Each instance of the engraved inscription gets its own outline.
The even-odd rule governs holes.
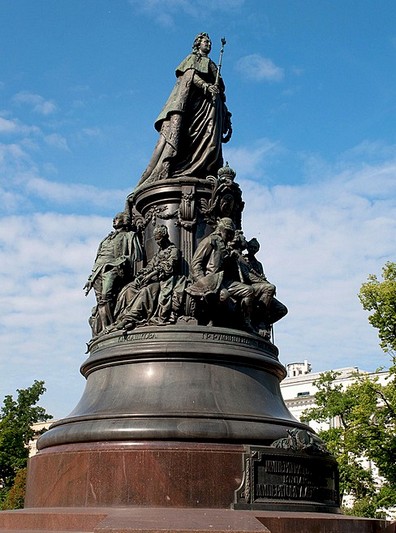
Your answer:
[[[312,495],[309,487],[304,486],[292,485],[283,485],[261,484],[256,484],[256,496],[259,498],[279,498],[302,499],[311,499]]]
[[[324,501],[337,503],[338,499],[338,495],[335,489],[335,476],[332,468],[322,463],[319,465],[316,461],[311,458],[309,462],[302,460],[296,461],[285,458],[283,460],[263,458],[255,463],[254,482],[254,501],[260,501],[260,499],[284,499],[318,501]]]
[[[275,450],[271,447],[261,446],[248,447],[244,460],[244,481],[235,494],[233,509],[296,509],[306,511],[310,509],[317,511],[322,509],[326,512],[338,512],[340,503],[339,494],[339,482],[337,464],[334,458],[330,456],[315,456],[300,452],[285,450]]]
[[[219,333],[208,333],[204,332],[202,335],[203,340],[208,340],[222,342],[231,342],[245,345],[256,348],[260,348],[265,349],[266,347],[265,343],[259,341],[254,339],[250,339],[245,337],[236,335]]]
[[[119,337],[118,342],[122,342],[139,341],[149,340],[157,338],[157,334],[153,332],[144,332],[140,333],[134,333],[125,335],[121,337]]]

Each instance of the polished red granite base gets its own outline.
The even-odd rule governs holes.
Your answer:
[[[26,506],[24,510],[0,512],[0,532],[34,532],[147,533],[233,532],[298,533],[396,533],[395,525],[381,520],[362,519],[334,514],[230,509],[235,491],[241,484],[243,467],[241,458],[244,447],[239,445],[165,442],[129,443],[105,442],[56,446],[47,448],[31,459],[29,467]]]
[[[225,509],[192,509],[146,508],[127,508],[65,509],[54,508],[50,509],[26,509],[19,511],[0,511],[0,531],[5,532],[56,532],[60,533],[68,531],[98,533],[205,533],[251,533],[259,532],[266,533],[396,533],[395,525],[379,520],[318,513],[300,513],[257,511],[236,511]]]
[[[229,508],[234,500],[234,493],[241,484],[243,472],[242,458],[244,449],[242,445],[162,442],[135,443],[121,442],[105,442],[101,443],[80,443],[50,447],[43,450],[31,459],[29,463],[25,506],[34,508],[53,507],[144,506],[209,508]]]

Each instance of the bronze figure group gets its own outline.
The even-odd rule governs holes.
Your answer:
[[[154,236],[158,249],[146,266],[139,269],[144,255],[139,233],[117,227],[120,214],[114,218],[115,230],[101,242],[92,272],[84,288],[87,294],[92,286],[95,291],[97,302],[90,320],[93,337],[116,330],[127,330],[146,325],[165,325],[183,321],[193,321],[200,324],[234,327],[270,339],[272,324],[287,314],[287,308],[275,298],[275,286],[269,282],[265,276],[262,265],[255,256],[259,248],[258,240],[254,238],[247,242],[241,230],[236,230],[234,221],[228,217],[219,218],[213,232],[201,240],[193,256],[190,266],[190,276],[186,277],[181,271],[181,252],[170,240],[167,226],[161,224],[154,227]]]
[[[159,138],[150,161],[134,192],[128,199],[125,211],[114,216],[113,231],[100,243],[93,269],[85,286],[86,295],[93,287],[97,302],[90,319],[93,338],[117,330],[127,330],[146,325],[167,325],[180,321],[236,328],[270,339],[272,324],[287,314],[287,308],[275,298],[275,286],[268,281],[256,256],[260,246],[255,238],[247,242],[242,230],[242,212],[244,208],[240,187],[235,181],[235,172],[227,163],[223,167],[222,144],[231,138],[231,115],[225,104],[225,86],[220,74],[221,60],[218,66],[208,57],[212,44],[207,33],[200,33],[194,40],[192,51],[176,69],[176,83],[163,109],[155,123]],[[221,56],[225,42],[223,38]]]

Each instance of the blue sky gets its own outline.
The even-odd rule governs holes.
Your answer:
[[[225,148],[225,157],[236,171],[246,202],[243,225],[247,237],[257,236],[262,245],[260,256],[269,279],[277,285],[279,299],[289,307],[289,314],[275,329],[282,363],[308,359],[315,371],[350,366],[371,370],[388,363],[356,295],[370,272],[379,275],[386,260],[395,260],[396,179],[396,12],[393,1],[383,0],[83,0],[0,0],[0,281],[0,397],[30,385],[34,379],[44,379],[48,391],[40,402],[56,417],[66,416],[75,406],[85,385],[79,371],[90,334],[87,321],[95,296],[84,297],[82,289],[92,265],[98,243],[111,229],[111,217],[123,207],[126,195],[132,191],[147,164],[157,138],[153,123],[174,84],[174,69],[189,52],[196,33],[207,30],[213,41],[212,57],[217,63],[221,36],[227,39],[223,64],[228,106],[233,115],[233,138]]]

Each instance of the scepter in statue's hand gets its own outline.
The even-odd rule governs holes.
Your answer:
[[[213,95],[213,104],[217,95],[220,91],[219,87],[219,83],[221,72],[222,63],[224,48],[226,40],[224,36],[221,40],[221,45],[219,61],[217,68],[216,77],[214,86],[216,89],[216,93],[212,93]],[[227,143],[231,139],[232,133],[231,113],[227,109],[223,127],[222,143]]]
[[[219,61],[217,69],[215,84],[217,87],[219,84],[219,80],[221,71],[223,55],[224,51],[224,47],[226,43],[226,40],[224,36],[222,39],[221,37],[221,46],[222,44],[220,51]]]
[[[216,75],[215,82],[213,86],[212,85],[213,89],[211,90],[213,98],[213,102],[215,100],[217,95],[220,92],[219,85],[220,74],[222,65],[222,60],[224,51],[224,47],[226,43],[226,39],[224,37],[222,38],[221,39],[221,43],[222,45],[220,51],[219,63],[218,63]]]

